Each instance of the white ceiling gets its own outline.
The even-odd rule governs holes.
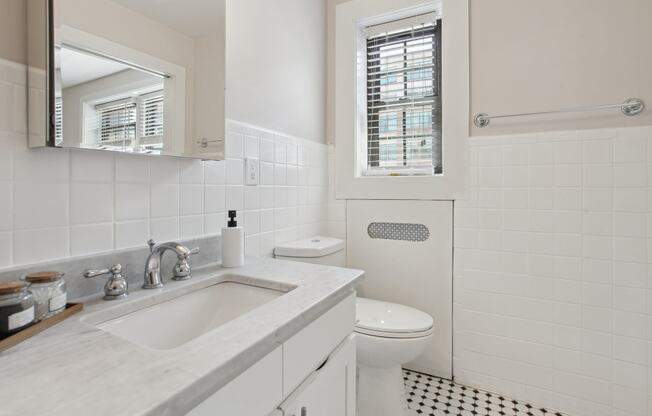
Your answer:
[[[224,4],[225,0],[113,0],[113,1],[144,15],[190,37],[196,37],[212,33],[218,27],[224,25]]]
[[[116,73],[130,68],[131,67],[118,62],[93,55],[87,54],[63,47],[61,50],[61,60],[62,66],[61,70],[62,88],[67,88]]]

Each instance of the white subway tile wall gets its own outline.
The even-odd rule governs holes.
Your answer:
[[[218,234],[225,223],[226,210],[239,209],[238,222],[246,228],[246,255],[271,255],[275,244],[325,232],[327,224],[328,149],[325,145],[232,121],[227,122],[226,161],[202,161],[163,157],[149,157],[76,150],[48,149],[28,149],[26,134],[26,87],[24,66],[0,60],[0,193],[3,197],[0,206],[0,268],[144,245],[150,237],[160,240],[181,239]],[[243,186],[245,156],[262,157],[259,186]]]
[[[469,197],[455,202],[454,370],[457,381],[579,416],[650,416],[652,407],[652,128],[565,132],[470,139]],[[233,122],[227,123],[227,161],[212,162],[52,149],[29,150],[26,146],[25,68],[0,61],[0,258],[0,268],[109,250],[144,245],[148,238],[173,239],[218,234],[225,221],[225,210],[240,209],[239,222],[245,227],[247,255],[271,255],[275,244],[319,233],[346,238],[345,203],[334,198],[334,159],[331,147]],[[243,186],[243,157],[260,157],[259,186]]]
[[[652,416],[652,221],[652,128],[627,128],[612,130],[557,132],[548,134],[474,138],[470,139],[469,197],[455,202],[454,372],[457,381],[579,416]]]

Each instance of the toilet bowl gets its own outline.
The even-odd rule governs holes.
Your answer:
[[[355,331],[356,335],[358,376],[357,389],[357,416],[405,416],[408,411],[401,366],[419,357],[424,351],[432,337],[433,329],[433,318],[424,312],[404,305],[359,297],[356,301],[356,318]],[[277,246],[274,252],[276,258],[294,261],[299,261],[344,267],[345,263],[343,240],[327,237],[318,236]]]
[[[419,357],[424,351],[432,337],[433,327],[433,319],[428,314],[413,308],[398,304],[358,297],[356,307],[356,333],[358,369],[358,416],[388,416],[403,415],[407,413],[407,406],[401,366]]]

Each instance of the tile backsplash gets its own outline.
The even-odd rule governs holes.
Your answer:
[[[627,128],[614,130],[574,131],[526,135],[474,138],[470,140],[469,199],[455,201],[454,371],[458,381],[580,416],[649,416],[652,412],[652,235],[652,128]]]
[[[238,222],[245,227],[247,255],[270,255],[275,244],[321,232],[326,228],[327,206],[327,146],[233,121],[227,121],[226,161],[203,161],[164,157],[151,157],[78,150],[46,149],[28,149],[26,135],[26,91],[24,67],[7,61],[0,61],[0,194],[4,195],[0,210],[0,269],[33,263],[145,245],[149,237],[159,240],[186,239],[218,234],[225,222],[225,210],[238,209]],[[258,158],[260,166],[260,181],[258,186],[244,186],[244,157]]]

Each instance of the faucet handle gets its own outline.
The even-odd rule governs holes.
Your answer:
[[[92,278],[97,276],[110,274],[115,275],[120,275],[122,270],[121,264],[116,264],[116,265],[103,269],[89,269],[84,271],[82,275],[86,278]]]
[[[200,251],[199,247],[196,247],[191,250],[187,250],[184,254],[178,254],[178,260],[174,267],[174,273],[173,280],[179,281],[182,280],[187,280],[191,278],[191,268],[188,262],[188,259],[190,256],[198,254]]]
[[[90,269],[83,272],[83,276],[86,278],[92,278],[98,276],[110,274],[111,275],[104,287],[105,296],[104,297],[105,300],[113,300],[122,298],[128,296],[128,284],[121,273],[122,273],[122,268],[121,264],[117,264],[105,269],[94,270]]]
[[[156,243],[154,239],[150,238],[147,242],[148,246],[149,246],[150,252],[151,253],[153,252],[156,245]]]
[[[200,253],[200,249],[199,247],[195,247],[187,252],[187,254],[179,256],[179,258],[188,259],[190,256],[195,255]]]

